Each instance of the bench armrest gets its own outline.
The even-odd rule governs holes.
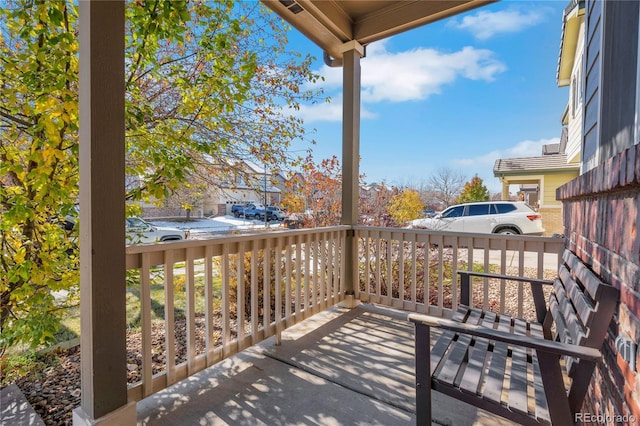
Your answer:
[[[536,318],[539,323],[543,323],[547,309],[542,288],[543,285],[552,285],[553,281],[549,280],[516,276],[472,271],[457,270],[456,273],[460,275],[461,279],[461,291],[460,296],[462,305],[471,306],[472,297],[471,292],[471,281],[470,277],[484,277],[494,279],[502,279],[523,282],[530,282],[536,313]]]
[[[461,270],[457,270],[456,273],[460,275],[475,276],[481,277],[485,277],[497,279],[504,279],[514,281],[524,282],[528,282],[532,284],[541,285],[552,285],[554,280],[550,280],[535,278],[531,278],[518,276],[499,274],[492,273],[471,271]]]
[[[474,336],[502,342],[513,345],[535,349],[537,351],[541,351],[563,356],[569,356],[591,361],[595,361],[602,357],[598,349],[569,344],[527,336],[513,334],[485,327],[461,323],[447,319],[418,314],[409,314],[408,319],[412,322],[423,325],[440,328]]]

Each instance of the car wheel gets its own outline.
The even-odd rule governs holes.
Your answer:
[[[519,234],[515,229],[511,228],[503,228],[497,232],[497,234],[508,235],[515,235]]]

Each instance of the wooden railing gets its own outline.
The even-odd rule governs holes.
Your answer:
[[[420,230],[340,226],[336,227],[294,230],[127,247],[129,333],[128,342],[129,398],[137,401],[271,336],[278,340],[283,330],[343,300],[346,286],[345,249],[348,233],[354,233],[357,244],[357,258],[349,259],[358,267],[358,282],[353,284],[356,299],[415,312],[448,316],[459,304],[459,283],[454,269],[469,269],[543,277],[545,270],[556,271],[564,239],[534,237],[447,233]],[[477,304],[505,311],[508,283],[499,283],[497,290],[486,280],[479,288]],[[516,288],[517,310],[523,312],[523,288]]]
[[[127,247],[128,295],[129,321],[134,329],[128,335],[129,399],[139,400],[195,373],[274,334],[278,340],[282,330],[340,301],[344,292],[344,248],[347,227],[334,227],[268,233]]]
[[[536,237],[517,235],[470,234],[395,228],[356,227],[356,237],[359,242],[359,283],[355,287],[356,298],[364,302],[377,303],[404,310],[447,317],[456,310],[459,302],[459,280],[455,271],[460,269],[493,272],[538,278],[555,273],[564,245],[564,238]],[[494,282],[483,278],[476,287],[474,301],[476,305],[502,313],[507,311],[521,318],[526,312],[525,306],[527,299],[524,286],[520,283]]]

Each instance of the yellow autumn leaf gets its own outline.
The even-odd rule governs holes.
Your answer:
[[[36,105],[33,113],[40,114],[49,110],[53,108],[56,104],[56,99],[51,97],[41,97],[36,100]]]
[[[46,137],[53,143],[59,142],[60,136],[56,125],[54,121],[47,117],[42,122],[44,129]]]

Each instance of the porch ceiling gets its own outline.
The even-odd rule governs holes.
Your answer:
[[[354,40],[365,46],[370,43],[405,31],[491,3],[496,0],[373,0],[262,0],[262,2],[310,39],[333,58],[342,59],[342,47],[345,43]]]

